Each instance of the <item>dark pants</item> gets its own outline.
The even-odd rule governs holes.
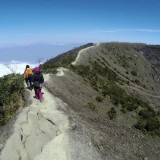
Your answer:
[[[32,79],[32,75],[28,75],[28,80],[31,88],[32,83],[31,85]]]
[[[35,96],[35,98],[39,90],[41,90],[41,88],[36,86],[34,86]],[[39,98],[39,97],[38,96],[38,98]]]

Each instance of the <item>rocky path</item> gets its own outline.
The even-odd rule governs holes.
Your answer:
[[[65,105],[62,101],[58,100],[51,95],[47,90],[43,89],[45,100],[41,103],[35,99],[31,98],[33,97],[33,91],[30,95],[29,99],[33,99],[32,104],[27,107],[19,114],[15,123],[13,127],[14,127],[13,132],[10,137],[7,141],[2,151],[0,156],[0,160],[49,160],[53,159],[58,160],[70,160],[69,150],[68,143],[68,132],[69,126],[68,117],[61,111],[57,109],[61,107],[65,107]]]
[[[77,122],[70,120],[72,119],[76,119],[76,114],[70,111],[66,103],[65,103],[58,98],[53,96],[47,89],[43,88],[44,95],[44,99],[42,103],[33,98],[34,93],[29,91],[29,96],[27,102],[28,106],[23,109],[17,116],[15,121],[7,128],[5,128],[3,136],[0,136],[0,142],[3,142],[3,139],[6,139],[4,143],[0,145],[0,160],[100,160],[101,158],[97,151],[92,144],[91,141],[90,135],[88,130],[81,120]],[[60,68],[56,76],[60,78],[65,75],[64,73],[65,69]],[[50,80],[49,75],[45,75],[45,80],[51,89],[53,87]]]

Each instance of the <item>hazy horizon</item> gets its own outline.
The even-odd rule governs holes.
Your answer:
[[[0,62],[0,77],[4,76],[5,75],[13,73],[14,70],[14,73],[21,74],[23,74],[25,69],[26,65],[30,65],[31,68],[33,68],[39,65],[37,64],[26,62],[12,61],[6,63],[4,62],[5,63]]]
[[[15,60],[16,61],[23,61],[23,62],[27,61],[31,63],[38,63],[36,62],[40,59],[39,58],[46,60],[54,57],[65,52],[81,45],[83,44],[74,43],[76,44],[58,44],[40,43],[34,43],[36,44],[16,45],[14,47],[14,45],[7,47],[8,46],[2,47],[0,47],[0,62],[6,62]]]

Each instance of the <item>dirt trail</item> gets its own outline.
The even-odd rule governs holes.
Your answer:
[[[75,65],[78,64],[78,63],[80,60],[83,54],[83,57],[87,51],[94,47],[100,45],[98,44],[94,45],[96,46],[91,46],[80,50],[77,56],[75,61],[71,63],[73,64],[71,65]]]
[[[140,94],[149,96],[150,97],[156,98],[160,99],[160,95],[156,95],[149,93],[148,93],[145,91],[138,88],[132,86],[122,85],[120,86],[123,88],[129,88],[133,90],[138,91]]]

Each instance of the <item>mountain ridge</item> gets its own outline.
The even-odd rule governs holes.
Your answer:
[[[24,160],[29,160],[24,157],[32,157],[29,159],[41,159],[48,158],[48,160],[52,158],[72,160],[107,160],[105,159],[118,160],[130,159],[137,160],[148,159],[159,160],[160,149],[160,111],[159,102],[160,104],[159,78],[158,71],[155,71],[152,64],[145,54],[151,53],[148,49],[144,50],[147,46],[146,44],[116,43],[103,43],[97,44],[91,43],[81,46],[50,60],[42,65],[42,69],[43,73],[47,73],[44,85],[44,93],[45,101],[39,105],[32,99],[26,99],[27,107],[18,115],[22,114],[29,109],[27,121],[31,123],[24,124],[18,135],[20,143],[25,141],[26,133],[29,134],[27,124],[31,130],[30,138],[35,136],[35,140],[39,143],[43,144],[41,149],[37,147],[36,152],[33,152],[32,147],[27,142],[28,155],[24,154],[20,148],[16,153],[15,160],[23,159]],[[66,118],[64,123],[70,127],[65,129],[67,136],[59,138],[57,136],[48,141],[37,141],[39,135],[47,138],[49,133],[49,135],[54,133],[46,126],[51,125],[58,130],[63,129],[63,121],[59,115],[60,111]],[[2,146],[0,144],[0,155],[7,156],[11,155],[14,151],[7,155],[7,143]],[[25,117],[21,116],[21,120],[16,115],[17,122],[13,123],[15,129],[19,122],[24,121]],[[5,134],[0,135],[0,141],[3,145],[3,138],[7,137],[7,130]],[[56,115],[50,115],[55,111],[50,108],[57,108]],[[54,155],[55,151],[61,151]],[[53,150],[52,143],[56,149]],[[49,99],[53,95],[54,99]],[[47,109],[51,109],[48,113]],[[156,51],[157,55],[160,52]],[[46,121],[47,116],[48,120]]]
[[[68,64],[64,63],[66,56],[62,57],[58,61],[54,61],[52,68],[52,63],[49,64],[52,69],[49,72],[52,72],[54,67],[54,74],[58,74],[56,68],[61,67],[67,68],[67,70],[62,68],[60,70],[65,72],[58,77],[54,75],[51,76],[53,82],[50,82],[50,85],[55,84],[53,88],[48,87],[51,92],[61,98],[77,113],[79,113],[80,117],[87,123],[92,133],[92,140],[103,156],[107,155],[107,142],[112,149],[113,144],[118,153],[114,152],[115,155],[118,154],[120,160],[120,154],[122,159],[140,159],[140,157],[149,157],[149,159],[157,159],[157,154],[153,152],[151,156],[147,153],[153,146],[153,141],[158,147],[160,144],[155,141],[156,137],[154,138],[147,134],[154,134],[159,135],[159,105],[160,101],[159,96],[160,95],[159,88],[159,76],[155,71],[150,62],[142,51],[147,46],[146,44],[118,43],[100,43],[99,45],[95,45],[81,54],[78,63],[73,64],[76,58],[68,60]],[[120,141],[123,136],[127,140],[122,142],[128,147],[129,153],[125,153],[124,149],[121,145]],[[143,146],[149,146],[142,149],[143,150],[138,150],[140,144]],[[44,72],[47,67],[47,61],[44,65]],[[97,137],[97,132],[101,133],[101,137]],[[109,137],[115,142],[110,141],[107,137]],[[137,140],[135,143],[131,137]],[[102,144],[104,145],[101,145],[101,138],[103,139]],[[119,141],[114,141],[118,138],[119,136]],[[135,153],[130,153],[135,149]],[[155,150],[159,149],[154,146]],[[136,154],[141,155],[139,158]],[[105,127],[109,125],[109,128]],[[133,147],[134,145],[138,148]],[[76,55],[78,55],[79,51]]]

